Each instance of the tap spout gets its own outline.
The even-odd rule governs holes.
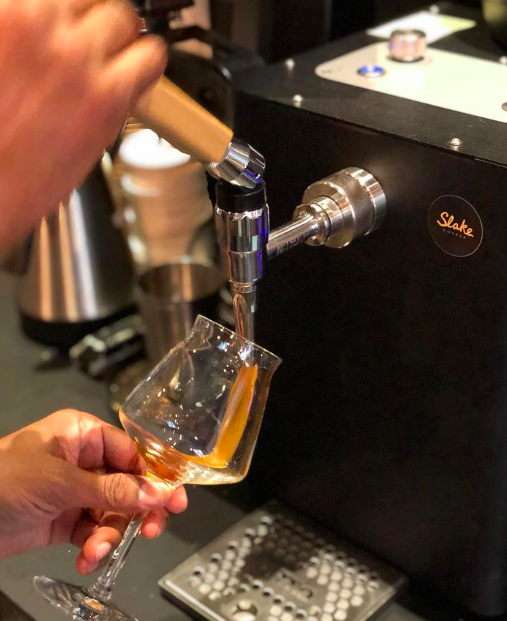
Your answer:
[[[245,285],[237,282],[231,282],[231,289],[236,332],[241,336],[253,342],[255,341],[255,315],[257,302],[256,298],[257,292],[257,287],[254,283]]]
[[[233,300],[233,307],[237,332],[250,340],[254,340],[254,323],[256,308],[256,298],[257,282],[262,278],[265,249],[269,232],[268,211],[264,181],[252,189],[246,190],[220,180],[216,187],[215,221],[219,244],[227,267]]]

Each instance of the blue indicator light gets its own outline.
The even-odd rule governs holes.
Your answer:
[[[364,77],[371,78],[377,78],[383,76],[386,72],[384,68],[380,66],[376,65],[364,65],[358,70],[358,74]]]

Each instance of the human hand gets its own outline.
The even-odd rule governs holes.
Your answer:
[[[188,503],[183,487],[172,491],[163,483],[141,476],[143,465],[135,446],[124,432],[88,414],[71,410],[62,410],[0,440],[0,557],[46,546],[69,542],[82,549],[77,559],[77,570],[83,574],[92,572],[120,541],[132,513],[146,513],[141,532],[145,538],[149,539],[159,536],[165,526],[168,510],[175,513],[183,511]]]
[[[0,0],[0,115],[4,119],[0,131],[0,247],[26,233],[82,183],[87,173],[101,157],[105,148],[112,143],[138,99],[162,74],[167,62],[165,45],[160,38],[148,36],[138,40],[139,20],[131,4],[124,0]]]

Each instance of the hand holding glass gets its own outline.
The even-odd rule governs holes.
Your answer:
[[[281,361],[276,356],[206,318],[199,315],[188,338],[174,348],[130,395],[120,409],[121,422],[145,460],[148,473],[163,480],[173,488],[186,483],[208,485],[239,482],[247,475],[257,438],[272,376]],[[142,517],[132,519],[122,540],[95,584],[88,588],[72,585],[42,576],[34,578],[35,588],[50,602],[71,616],[99,621],[131,621],[131,617],[121,612],[112,602],[111,595],[114,582],[141,527]]]

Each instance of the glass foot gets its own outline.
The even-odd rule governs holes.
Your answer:
[[[134,618],[127,615],[117,608],[115,604],[111,602],[103,602],[91,595],[85,587],[73,585],[44,576],[36,576],[33,583],[36,590],[48,601],[54,606],[74,619],[84,619],[88,621],[136,621]]]

